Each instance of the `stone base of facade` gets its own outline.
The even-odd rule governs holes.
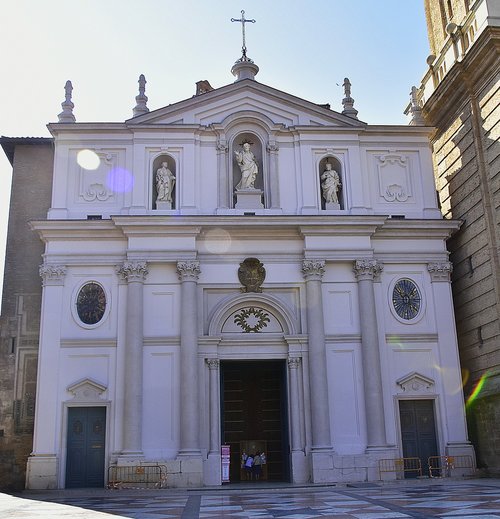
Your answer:
[[[311,478],[310,469],[310,463],[308,458],[303,451],[293,451],[291,454],[291,479],[292,483],[302,484],[309,482]]]
[[[26,488],[34,490],[49,490],[58,488],[58,479],[57,475],[58,471],[58,461],[56,455],[38,455],[36,456],[30,456],[27,463],[26,482]]]
[[[201,456],[196,458],[180,458],[162,463],[167,469],[167,477],[166,486],[170,488],[180,488],[199,487],[209,484],[204,482],[204,468]]]
[[[144,462],[144,456],[142,452],[137,452],[133,453],[131,452],[129,453],[122,453],[117,456],[116,460],[116,464],[120,466],[133,465],[139,465]]]
[[[386,480],[393,480],[397,477],[396,473],[380,473],[379,468],[379,459],[392,459],[398,457],[396,449],[392,447],[383,447],[381,448],[373,448],[367,449],[366,453],[354,455],[340,455],[333,452],[311,452],[311,475],[310,482],[316,483],[360,482]]]
[[[222,480],[221,459],[221,455],[218,453],[210,453],[207,458],[203,463],[203,484],[209,486],[220,485]]]
[[[476,471],[475,469],[476,465],[474,447],[468,442],[459,442],[453,443],[449,442],[446,446],[445,450],[446,456],[453,457],[460,457],[454,464],[451,474],[455,477],[472,476]],[[467,462],[470,458],[470,464]]]

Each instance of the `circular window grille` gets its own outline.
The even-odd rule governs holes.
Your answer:
[[[90,325],[97,324],[103,318],[106,308],[106,296],[103,287],[96,282],[91,282],[84,285],[79,291],[76,302],[76,307],[79,319],[85,324]]]
[[[421,296],[417,286],[414,282],[408,279],[399,279],[393,287],[392,300],[393,306],[398,316],[405,320],[412,320],[419,314],[421,307]]]

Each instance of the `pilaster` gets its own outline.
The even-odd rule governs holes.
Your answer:
[[[325,269],[325,261],[319,260],[304,260],[302,264],[302,272],[306,282],[307,327],[309,340],[308,358],[309,358],[311,406],[312,438],[312,451],[319,453],[331,453],[332,448],[331,443],[327,378],[324,321],[321,280]]]
[[[143,287],[148,271],[146,261],[126,261],[123,265],[116,268],[117,274],[123,279],[127,281],[126,327],[124,353],[124,378],[125,382],[124,391],[123,426],[123,442],[120,461],[134,461],[143,457],[142,444],[142,403],[143,396],[142,392],[143,382]]]
[[[177,261],[177,268],[178,277],[181,282],[181,291],[180,362],[180,442],[179,457],[200,457],[199,428],[198,375],[197,368],[198,338],[197,299],[197,281],[200,274],[199,261]]]
[[[36,402],[51,402],[55,405],[43,406],[38,404],[35,408],[35,427],[33,441],[33,451],[28,459],[26,478],[26,488],[31,489],[48,489],[57,488],[57,479],[59,460],[55,448],[55,439],[57,435],[58,388],[54,382],[57,378],[59,366],[60,324],[63,301],[63,287],[67,271],[66,266],[44,262],[39,269],[39,273],[42,278],[42,295],[41,314],[43,318],[40,325],[39,366],[36,396]]]
[[[444,389],[443,393],[446,421],[446,454],[466,454],[473,455],[473,449],[468,440],[464,399],[462,388],[462,382],[452,298],[451,285],[452,264],[446,260],[442,262],[429,262],[427,267],[431,280],[432,291],[436,313],[436,323],[438,335],[438,344],[439,366]]]
[[[387,448],[385,425],[385,419],[383,401],[383,391],[381,371],[377,321],[374,290],[373,284],[374,278],[379,276],[383,267],[377,260],[370,258],[356,260],[353,269],[358,282],[359,306],[361,331],[362,359],[367,437],[367,450]]]

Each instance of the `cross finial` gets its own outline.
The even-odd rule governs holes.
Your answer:
[[[253,19],[246,19],[245,16],[245,12],[243,9],[241,12],[241,18],[239,19],[231,18],[231,22],[240,22],[242,25],[242,60],[247,60],[246,51],[247,51],[245,37],[245,23],[254,23],[257,21]]]

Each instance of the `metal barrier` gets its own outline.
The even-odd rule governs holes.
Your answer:
[[[108,470],[108,482],[107,487],[111,489],[130,488],[162,488],[166,487],[166,466],[162,465],[111,465]]]
[[[422,476],[422,469],[421,462],[420,458],[414,457],[409,458],[383,459],[379,459],[379,479],[382,480],[382,473],[387,472],[391,472],[400,473],[403,475],[407,472],[416,472],[418,476]]]
[[[456,456],[432,456],[428,458],[429,474],[430,478],[437,477],[449,477],[453,475],[453,470],[464,469],[470,469],[472,472],[475,468],[473,457],[469,455],[458,455]]]

